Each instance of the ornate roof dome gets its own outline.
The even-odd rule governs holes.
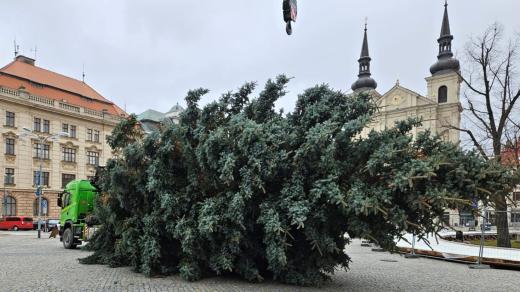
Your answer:
[[[184,108],[177,103],[175,103],[177,104],[173,106],[167,113],[177,112],[181,112],[184,111]]]
[[[460,69],[460,62],[456,59],[452,57],[447,57],[443,58],[439,58],[439,60],[429,68],[432,75],[436,75],[445,73],[451,71],[459,71]]]
[[[432,75],[437,75],[442,74],[447,72],[458,71],[460,70],[460,64],[457,59],[453,58],[453,54],[451,50],[453,35],[451,35],[449,21],[447,6],[448,6],[446,1],[442,25],[440,36],[438,40],[439,48],[438,61],[430,67],[430,71]]]
[[[372,78],[368,76],[360,76],[357,81],[356,81],[352,84],[351,89],[354,91],[361,89],[373,89],[377,88],[377,82]]]

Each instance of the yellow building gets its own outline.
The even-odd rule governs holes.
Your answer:
[[[351,87],[354,93],[367,92],[379,107],[378,113],[374,115],[370,124],[362,131],[361,136],[366,136],[372,130],[382,130],[393,127],[395,122],[411,118],[422,118],[422,126],[412,129],[412,135],[416,136],[420,131],[429,130],[434,135],[439,135],[443,140],[458,144],[460,140],[460,128],[462,107],[460,101],[460,89],[462,80],[460,76],[460,62],[453,57],[452,48],[453,35],[451,33],[448,14],[447,4],[445,4],[440,36],[437,40],[438,44],[438,53],[437,60],[430,68],[431,76],[426,76],[426,94],[420,94],[401,85],[399,81],[387,92],[382,94],[377,91],[377,82],[371,77],[370,66],[371,59],[369,55],[367,33],[366,26],[359,65],[359,72],[358,79]],[[446,224],[453,226],[465,226],[476,219],[472,211],[446,210],[443,219]]]
[[[38,208],[35,192],[38,170],[41,161],[43,166],[42,177],[43,193],[42,214],[44,218],[56,218],[60,215],[57,203],[57,195],[66,183],[73,179],[85,179],[94,175],[96,166],[103,165],[111,155],[111,151],[105,140],[115,126],[126,114],[112,102],[106,99],[84,82],[55,73],[35,65],[35,60],[21,55],[0,70],[0,130],[1,148],[0,168],[3,172],[4,182],[4,189],[0,191],[0,197],[4,199],[0,215],[37,216]],[[35,136],[48,138],[60,132],[66,132],[69,136],[46,140],[42,144]],[[30,136],[24,135],[32,132]]]
[[[452,127],[460,128],[462,107],[460,103],[460,94],[461,78],[459,77],[460,67],[459,61],[453,57],[451,49],[452,36],[450,30],[447,7],[446,3],[440,36],[438,40],[439,48],[438,61],[430,67],[431,76],[426,77],[426,85],[427,89],[425,95],[415,92],[401,85],[397,82],[394,87],[382,94],[376,91],[377,83],[371,76],[370,67],[371,59],[369,55],[367,32],[366,27],[359,64],[359,72],[358,79],[351,87],[354,93],[363,92],[368,92],[375,100],[380,109],[362,135],[366,136],[372,129],[377,130],[393,127],[395,122],[413,117],[422,118],[423,122],[422,126],[413,130],[414,135],[421,131],[428,129],[434,134],[441,136],[444,140],[459,144],[460,136],[459,131]]]

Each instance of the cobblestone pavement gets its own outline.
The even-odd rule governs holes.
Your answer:
[[[184,281],[177,276],[157,278],[148,278],[133,272],[127,268],[111,268],[104,266],[90,266],[78,264],[77,258],[84,257],[90,253],[80,250],[64,250],[58,239],[48,239],[48,233],[43,233],[43,239],[37,239],[34,231],[7,232],[0,230],[0,291],[174,291],[489,291],[520,291],[520,271],[496,270],[472,270],[465,265],[423,258],[415,259],[406,259],[399,255],[372,251],[366,247],[361,247],[358,240],[346,248],[353,261],[350,272],[338,271],[333,277],[333,281],[320,288],[307,288],[284,285],[269,281],[259,284],[253,284],[232,278],[211,278],[192,283]]]

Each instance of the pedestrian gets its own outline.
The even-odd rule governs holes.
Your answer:
[[[57,226],[54,226],[51,231],[50,236],[49,234],[49,238],[56,238],[57,234],[58,234],[58,230]]]

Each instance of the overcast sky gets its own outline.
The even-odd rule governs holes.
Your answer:
[[[373,76],[379,84],[378,90],[384,94],[399,78],[402,85],[423,94],[426,90],[425,77],[429,76],[429,66],[435,62],[443,9],[444,0],[298,0],[298,19],[292,36],[286,36],[281,10],[282,0],[125,0],[85,1],[75,0],[47,1],[35,0],[31,1],[18,0],[14,1],[1,1],[0,40],[0,63],[6,64],[13,59],[13,41],[15,37],[23,54],[34,57],[33,47],[37,46],[37,65],[79,79],[85,66],[86,82],[106,97],[131,112],[139,113],[149,108],[165,112],[178,101],[183,106],[185,93],[190,89],[201,87],[208,88],[212,92],[201,102],[206,103],[219,97],[221,93],[238,87],[246,81],[257,81],[262,87],[267,79],[282,73],[294,77],[288,88],[289,94],[276,105],[292,111],[297,95],[304,89],[319,83],[327,83],[337,89],[347,91],[356,79],[361,46],[364,18],[368,17],[369,39]],[[520,0],[450,0],[449,10],[455,53],[460,55],[469,37],[480,33],[497,20],[504,25],[506,37],[520,31]]]

